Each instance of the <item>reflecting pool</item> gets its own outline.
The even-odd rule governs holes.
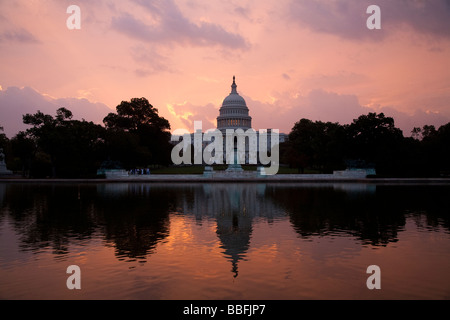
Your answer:
[[[210,183],[174,184],[142,183],[0,183],[0,299],[217,299],[288,300],[311,299],[450,299],[450,185],[404,185],[325,183]],[[69,265],[78,265],[81,271],[81,290],[68,290],[66,283],[69,276],[66,272]],[[366,271],[369,265],[378,265],[381,271],[381,290],[369,290],[366,284],[369,275]]]

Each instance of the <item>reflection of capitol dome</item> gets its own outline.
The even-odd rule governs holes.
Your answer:
[[[217,127],[219,130],[234,129],[241,128],[245,130],[251,128],[251,121],[252,119],[249,115],[249,110],[243,97],[240,96],[236,90],[237,86],[235,82],[235,78],[233,75],[233,80],[231,93],[223,100],[222,106],[220,109],[220,114],[217,118]]]
[[[244,215],[235,213],[231,215],[223,215],[217,217],[217,230],[216,232],[221,243],[221,249],[223,249],[223,253],[232,264],[232,272],[236,278],[238,274],[238,262],[244,259],[249,248],[252,229],[252,218]]]

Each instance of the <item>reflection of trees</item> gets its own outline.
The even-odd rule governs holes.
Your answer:
[[[412,186],[408,187],[382,186],[376,186],[376,192],[348,192],[331,187],[304,187],[280,186],[267,188],[266,196],[284,208],[288,213],[294,229],[303,237],[309,237],[313,235],[324,235],[344,232],[358,237],[365,243],[375,245],[383,245],[397,241],[399,231],[404,229],[407,214],[419,215],[426,214],[428,225],[441,225],[448,229],[449,223],[448,204],[444,206],[444,202],[449,193],[448,187]]]
[[[405,225],[405,216],[400,212],[389,212],[385,210],[377,210],[377,200],[375,195],[360,193],[356,196],[341,190],[337,190],[331,187],[317,188],[281,188],[273,189],[273,198],[286,208],[289,214],[291,222],[295,230],[303,237],[308,237],[314,235],[326,235],[334,233],[343,232],[359,237],[364,241],[375,245],[380,244],[385,244],[397,238],[398,228]]]
[[[102,195],[98,200],[96,204],[96,209],[99,221],[103,224],[103,231],[106,241],[113,244],[116,250],[116,254],[119,259],[138,259],[145,260],[147,256],[152,253],[158,242],[159,242],[169,235],[169,220],[168,213],[172,202],[176,197],[176,193],[172,190],[165,188],[155,188],[150,185],[140,184],[135,184],[113,185],[99,185],[98,189]],[[117,193],[112,189],[118,187]]]
[[[144,259],[153,252],[157,244],[166,238],[169,232],[169,212],[177,212],[194,216],[200,223],[202,218],[214,219],[217,223],[216,231],[223,254],[232,263],[232,272],[237,275],[239,261],[243,260],[250,246],[254,220],[263,218],[270,223],[274,218],[288,216],[296,232],[306,238],[316,235],[351,234],[367,244],[382,245],[397,241],[398,233],[404,229],[407,217],[413,218],[419,228],[438,229],[443,227],[450,231],[450,210],[448,202],[449,186],[389,186],[381,185],[366,187],[357,186],[315,184],[311,185],[289,184],[177,184],[170,185],[137,183],[96,184],[0,184],[0,220],[9,217],[20,238],[22,249],[36,251],[50,247],[56,255],[65,255],[72,244],[84,245],[89,238],[102,238],[116,249],[118,259]]]
[[[7,186],[1,211],[3,217],[7,212],[11,216],[14,227],[21,236],[21,249],[34,251],[50,246],[57,255],[67,253],[67,249],[70,242],[75,242],[90,238],[95,230],[95,224],[91,215],[92,210],[91,201],[93,188],[80,188],[76,185],[59,185],[13,184]]]
[[[21,236],[21,249],[37,251],[41,248],[50,247],[55,254],[66,254],[70,244],[82,244],[96,233],[103,235],[108,243],[112,243],[119,258],[143,259],[152,252],[157,243],[166,237],[168,233],[168,213],[171,201],[175,195],[169,190],[142,188],[127,184],[127,190],[122,190],[118,193],[110,190],[106,190],[93,184],[80,186],[73,184],[44,185],[27,184],[7,185],[0,216],[0,220],[7,212],[13,219],[14,227]]]

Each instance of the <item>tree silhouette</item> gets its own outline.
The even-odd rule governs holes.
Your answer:
[[[146,98],[134,98],[129,101],[122,101],[116,108],[117,113],[110,113],[105,117],[103,121],[108,132],[108,149],[110,156],[125,163],[130,168],[134,166],[146,166],[150,164],[161,164],[165,165],[170,164],[170,153],[171,147],[170,142],[170,125],[169,121],[158,115],[158,109],[152,106]],[[125,141],[130,142],[133,149],[127,148]],[[128,149],[128,155],[132,154],[134,157],[129,157],[123,151]]]
[[[450,123],[442,126],[438,129],[431,125],[426,125],[422,128],[413,128],[412,137],[404,137],[402,131],[395,126],[394,119],[383,114],[370,113],[360,116],[348,125],[302,119],[296,122],[290,133],[288,142],[283,145],[282,160],[302,172],[307,168],[318,170],[322,172],[329,172],[347,167],[375,167],[378,176],[417,177],[429,177],[450,174]]]
[[[374,113],[370,113],[367,115],[362,115],[356,119],[348,126],[347,131],[349,139],[349,144],[348,157],[355,159],[361,159],[368,163],[376,163],[377,171],[382,174],[393,174],[398,166],[398,161],[402,158],[400,152],[403,139],[403,134],[401,130],[395,127],[394,119],[390,117],[386,117],[383,113],[378,114]]]
[[[302,119],[295,124],[289,136],[288,148],[289,152],[288,161],[302,171],[307,167],[313,168],[322,172],[327,172],[338,169],[343,168],[343,147],[345,135],[344,128],[337,123],[325,122],[318,121],[314,122],[307,119]]]
[[[130,102],[126,101],[122,101],[116,108],[117,114],[113,113],[109,113],[104,119],[103,121],[107,129],[114,129],[128,131],[137,131],[143,127],[150,126],[155,127],[162,131],[169,130],[170,128],[170,124],[165,118],[158,116],[158,109],[152,106],[146,98],[132,98]]]
[[[122,164],[126,169],[171,164],[170,123],[144,98],[134,98],[129,101],[123,101],[116,107],[117,113],[110,113],[103,119],[104,126],[85,121],[73,120],[73,113],[65,108],[59,108],[53,116],[38,111],[34,114],[25,114],[22,121],[31,127],[19,133],[10,140],[6,136],[0,126],[0,148],[4,149],[7,159],[8,168],[22,172],[25,177],[96,177],[96,171],[104,161]],[[289,135],[289,140],[281,145],[280,149],[282,162],[286,163],[302,172],[306,169],[327,173],[353,166],[375,166],[378,176],[425,177],[450,176],[450,123],[437,128],[432,125],[426,125],[421,128],[414,128],[411,137],[404,137],[402,131],[395,126],[394,119],[383,114],[370,113],[360,116],[349,125],[303,119],[295,123]]]
[[[42,159],[47,157],[51,168],[51,172],[46,174],[55,177],[71,177],[90,176],[94,175],[99,164],[99,153],[103,144],[104,128],[91,122],[75,120],[72,120],[72,112],[65,108],[59,108],[56,113],[55,117],[38,112],[34,114],[27,114],[23,116],[24,123],[33,126],[26,130],[25,134],[29,139],[33,140],[37,148],[35,156]],[[17,138],[18,147],[28,154],[30,150],[23,150],[25,141],[22,133]],[[41,175],[45,172],[38,172]]]
[[[4,131],[3,127],[0,126],[0,149],[6,150],[5,149],[7,148],[9,140],[3,132]]]

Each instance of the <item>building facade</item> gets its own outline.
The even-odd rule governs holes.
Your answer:
[[[226,152],[226,140],[228,135],[227,132],[228,129],[234,130],[241,129],[245,132],[250,129],[252,129],[252,118],[249,114],[249,109],[244,98],[237,92],[236,79],[234,75],[230,94],[225,98],[219,111],[220,113],[217,119],[217,129],[222,132],[224,143],[224,163],[227,157]],[[259,147],[260,133],[255,130],[255,140],[253,141],[247,136],[244,133],[245,139],[245,155],[240,159],[245,159],[241,164],[250,164],[249,150],[252,143],[254,148],[259,154]],[[271,150],[272,138],[272,129],[267,129],[267,150]],[[278,144],[287,141],[287,135],[280,132],[277,136],[278,140],[274,142]]]
[[[236,77],[233,75],[233,81],[231,85],[231,92],[225,97],[219,110],[216,127],[222,134],[223,146],[223,164],[237,163],[242,164],[260,164],[258,156],[255,163],[254,150],[259,155],[261,134],[260,132],[252,128],[252,120],[249,109],[245,100],[237,91]],[[264,137],[267,141],[267,145],[266,150],[271,150],[272,143],[272,139],[276,138],[275,144],[279,144],[287,141],[287,135],[282,133],[274,134],[274,129],[264,129],[268,133]],[[191,142],[195,140],[195,136],[202,137],[204,133],[199,128],[196,133],[190,133]],[[232,155],[227,154],[227,141],[231,141],[234,145]],[[201,145],[202,149],[206,148],[211,142],[206,142],[202,139]],[[244,150],[237,148],[243,140],[245,144]],[[241,133],[236,132],[237,129],[242,129]],[[237,159],[233,159],[237,153]],[[174,139],[173,141],[178,141],[178,139]]]

